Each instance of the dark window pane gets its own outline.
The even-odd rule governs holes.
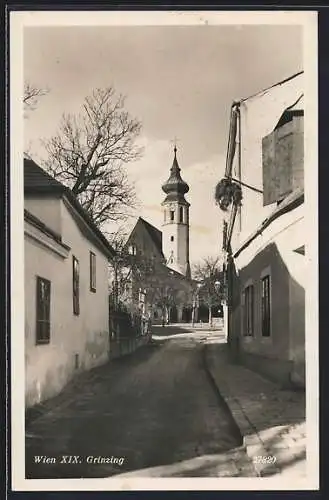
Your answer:
[[[252,336],[253,335],[254,325],[254,288],[253,286],[249,286],[245,289],[244,293],[245,297],[244,304],[244,335]]]
[[[271,320],[270,301],[270,276],[265,276],[262,280],[262,335],[267,337],[270,336],[270,324]]]
[[[90,252],[90,290],[92,291],[96,291],[96,255],[92,252]]]
[[[36,288],[37,286],[36,295],[36,343],[49,343],[50,339],[50,307],[51,285],[50,281],[41,277],[37,277]]]
[[[73,312],[75,315],[79,315],[80,311],[79,304],[79,261],[73,255]]]

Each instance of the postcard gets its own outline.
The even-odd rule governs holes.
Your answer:
[[[12,484],[15,491],[229,490],[307,490],[319,488],[318,386],[317,125],[317,13],[309,11],[12,11],[10,17],[11,338]]]

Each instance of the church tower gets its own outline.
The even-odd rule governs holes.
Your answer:
[[[166,198],[162,203],[164,218],[162,228],[162,235],[163,251],[168,267],[173,269],[189,278],[191,275],[189,259],[189,209],[190,205],[186,200],[184,196],[189,190],[188,184],[181,178],[179,165],[177,159],[177,149],[175,145],[174,152],[174,158],[170,173],[169,179],[163,184],[162,189],[166,194]]]

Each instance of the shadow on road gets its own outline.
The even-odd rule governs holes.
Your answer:
[[[143,364],[154,355],[155,351],[162,348],[167,340],[152,340],[152,341],[133,352],[118,358],[110,360],[107,363],[76,375],[64,388],[59,394],[39,404],[37,404],[31,408],[27,408],[25,412],[25,424],[28,425],[39,418],[53,410],[60,407],[65,406],[72,400],[73,395],[80,391],[85,390],[87,386],[91,386],[101,382],[104,378],[104,374],[108,370],[111,377],[115,377],[115,373],[121,376],[125,370],[131,370],[138,366]]]

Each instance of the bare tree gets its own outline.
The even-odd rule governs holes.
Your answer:
[[[113,306],[117,308],[124,304],[132,306],[138,302],[137,294],[140,289],[144,290],[152,275],[155,271],[155,263],[152,259],[139,253],[131,253],[130,249],[127,245],[128,235],[123,227],[119,227],[116,232],[108,235],[110,242],[116,253],[115,257],[109,262],[111,278],[112,276],[110,291],[111,293]]]
[[[223,291],[223,274],[221,266],[221,262],[219,258],[207,257],[201,262],[195,265],[193,271],[193,276],[199,283],[199,297],[200,301],[207,305],[209,313],[209,323],[212,327],[212,308],[216,305],[220,305]]]
[[[75,115],[69,114],[63,114],[57,135],[43,142],[47,155],[47,160],[44,164],[45,168],[56,178],[69,187],[89,214],[97,226],[101,227],[108,221],[124,220],[127,216],[129,209],[135,207],[136,197],[134,186],[130,184],[125,168],[126,164],[140,158],[142,149],[135,144],[141,130],[141,122],[131,117],[125,109],[125,98],[121,95],[117,95],[113,87],[94,90],[91,95],[86,97],[83,103],[81,112]]]
[[[29,112],[35,110],[36,107],[41,97],[49,93],[49,89],[45,88],[40,88],[33,84],[27,81],[24,85],[24,90],[23,101],[24,105],[25,117],[27,117]]]
[[[169,322],[171,308],[177,304],[180,291],[180,287],[172,272],[165,266],[159,263],[151,274],[148,275],[145,285],[146,295],[146,299],[151,309],[154,307],[158,307],[161,311],[162,315],[162,324]]]

